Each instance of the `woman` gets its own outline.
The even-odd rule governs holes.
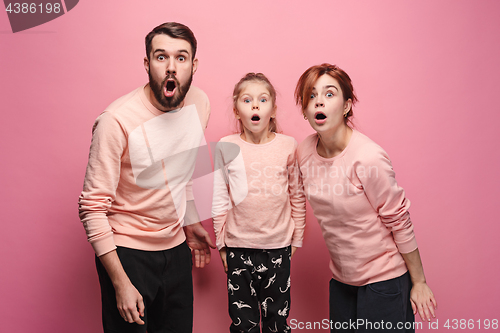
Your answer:
[[[389,329],[394,332],[413,332],[414,315],[418,311],[423,321],[435,316],[436,300],[426,282],[408,210],[410,203],[405,197],[403,189],[397,185],[390,159],[384,150],[367,137],[349,126],[350,120],[353,114],[352,107],[357,100],[350,78],[342,69],[330,64],[322,64],[308,69],[299,79],[295,93],[296,102],[301,106],[304,117],[317,133],[306,138],[298,147],[297,156],[306,195],[320,224],[331,259],[330,265],[333,275],[330,285],[330,315],[332,331],[352,331],[363,332]]]

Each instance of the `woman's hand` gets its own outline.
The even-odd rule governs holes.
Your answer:
[[[435,312],[436,307],[437,309],[437,303],[431,290],[429,286],[425,282],[414,284],[411,290],[410,299],[414,315],[418,312],[422,320],[425,321],[425,320],[430,321],[431,319],[436,317]]]
[[[418,312],[423,321],[429,321],[437,316],[435,314],[435,309],[437,309],[437,303],[433,294],[429,286],[427,285],[419,252],[418,248],[409,253],[402,253],[403,258],[410,274],[413,286],[410,295],[410,299],[414,315]]]

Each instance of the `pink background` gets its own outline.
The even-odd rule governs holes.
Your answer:
[[[285,133],[301,141],[312,131],[293,102],[293,91],[298,77],[307,67],[324,62],[337,63],[351,75],[360,101],[355,110],[357,128],[385,148],[393,160],[399,183],[405,188],[412,203],[411,212],[428,282],[437,297],[440,329],[448,319],[473,319],[477,328],[477,320],[500,319],[500,310],[498,218],[495,212],[500,194],[500,157],[498,152],[500,109],[498,105],[500,68],[500,2],[496,0],[394,0],[256,1],[81,1],[72,11],[55,20],[24,32],[12,34],[5,11],[0,13],[0,100],[1,110],[0,153],[0,219],[2,227],[0,246],[0,332],[101,332],[99,287],[92,250],[77,216],[77,199],[82,187],[93,121],[112,101],[147,81],[143,65],[145,35],[155,26],[166,21],[179,21],[191,27],[198,39],[200,65],[193,82],[208,94],[213,110],[206,136],[208,141],[215,141],[232,130],[230,98],[234,83],[247,71],[262,71],[278,88],[278,120]],[[292,271],[292,305],[289,319],[319,321],[328,317],[328,255],[316,221],[309,209],[305,245],[294,257]],[[195,270],[195,332],[228,332],[229,318],[227,314],[226,281],[217,252],[213,251],[213,262],[204,270]]]

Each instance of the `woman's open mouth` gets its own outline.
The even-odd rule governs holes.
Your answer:
[[[318,124],[322,124],[326,122],[326,115],[322,112],[316,112],[315,115],[315,122]]]

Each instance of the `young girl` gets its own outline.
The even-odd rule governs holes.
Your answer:
[[[363,325],[353,327],[348,323],[385,323],[384,327],[394,332],[413,332],[414,314],[418,311],[422,320],[430,320],[435,314],[436,301],[431,290],[426,282],[408,210],[410,204],[402,188],[398,186],[389,157],[383,149],[363,134],[353,129],[348,125],[353,113],[352,106],[357,100],[350,78],[342,69],[329,63],[308,68],[300,78],[295,93],[297,103],[301,106],[303,116],[317,133],[306,138],[298,147],[297,156],[306,194],[321,227],[331,258],[330,266],[333,276],[330,282],[330,315],[332,331],[353,332],[378,331]]]
[[[290,307],[290,260],[297,247],[301,247],[305,223],[305,198],[300,188],[296,170],[295,152],[297,144],[294,138],[277,133],[276,112],[276,90],[262,73],[248,73],[236,84],[233,94],[233,110],[240,127],[240,133],[222,138],[215,149],[215,174],[212,213],[217,245],[227,277],[230,316],[232,320],[229,332],[260,332],[259,324],[262,320],[262,332],[288,332],[287,318]]]

